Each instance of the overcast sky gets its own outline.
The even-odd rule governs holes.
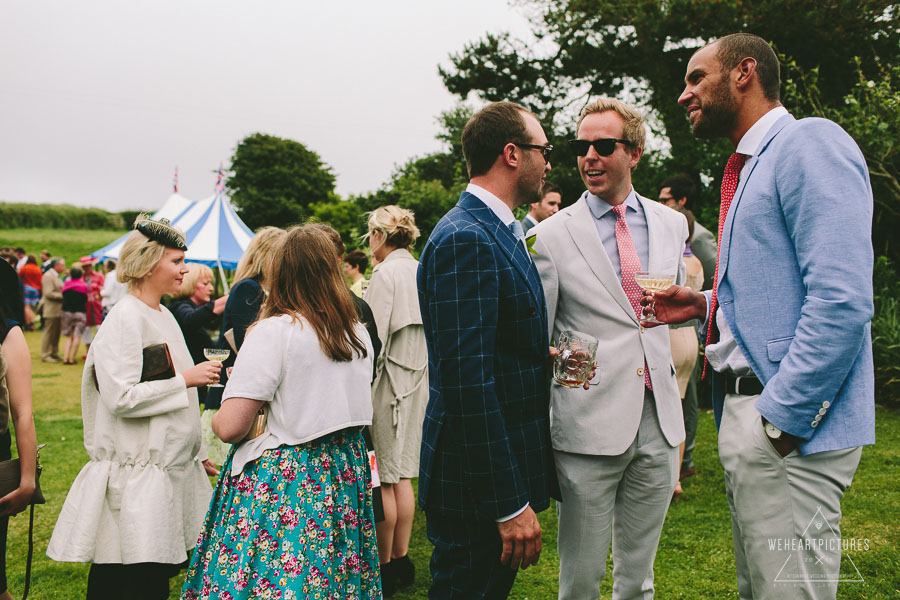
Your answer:
[[[337,175],[337,191],[342,197],[373,191],[389,178],[394,166],[412,157],[438,150],[436,116],[457,102],[444,88],[436,70],[439,64],[449,65],[449,56],[489,32],[509,31],[527,38],[528,26],[522,13],[505,0],[396,0],[327,2],[302,0],[231,1],[161,0],[139,2],[111,0],[17,2],[0,0],[0,202],[63,203],[117,210],[134,208],[155,209],[170,195],[174,168],[179,168],[181,194],[196,200],[212,195],[219,163],[227,167],[236,144],[250,133],[261,132],[297,140],[318,153]]]

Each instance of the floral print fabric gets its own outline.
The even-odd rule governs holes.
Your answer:
[[[366,448],[359,428],[343,430],[297,446],[284,446],[268,451],[245,467],[240,476],[228,477],[234,452],[225,461],[182,591],[182,600],[270,598],[274,600],[327,599],[369,599],[382,598]]]

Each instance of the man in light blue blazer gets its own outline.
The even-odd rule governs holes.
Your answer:
[[[719,448],[732,520],[740,598],[835,598],[838,580],[854,571],[848,560],[842,569],[840,536],[841,500],[857,469],[862,446],[874,443],[874,389],[870,323],[873,314],[871,226],[873,203],[865,159],[854,141],[834,122],[815,118],[796,120],[779,104],[779,67],[776,55],[764,40],[749,34],[733,34],[699,49],[689,62],[680,104],[687,109],[694,134],[700,137],[728,137],[736,149],[724,176],[717,282],[713,292],[701,295],[676,286],[656,296],[654,304],[661,321],[674,322],[700,317],[702,331],[708,334],[706,353],[713,375],[714,408],[719,429]]]

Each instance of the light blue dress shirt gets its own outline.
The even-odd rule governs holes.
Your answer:
[[[615,228],[617,217],[611,206],[605,201],[585,191],[588,206],[595,220],[595,225],[605,250],[620,281],[621,281],[621,265],[615,233]],[[647,269],[649,264],[649,237],[646,216],[633,188],[625,200],[626,209],[625,217],[642,269]]]

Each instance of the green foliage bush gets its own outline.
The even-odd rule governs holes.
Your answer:
[[[878,403],[888,406],[900,407],[900,281],[897,273],[888,259],[883,256],[876,259],[873,278],[875,310],[872,325],[876,394],[876,399]]]
[[[0,203],[0,228],[6,229],[21,228],[78,229],[88,229],[119,230],[124,229],[131,223],[126,223],[121,214],[109,212],[98,208],[85,208],[68,205],[13,203]]]

